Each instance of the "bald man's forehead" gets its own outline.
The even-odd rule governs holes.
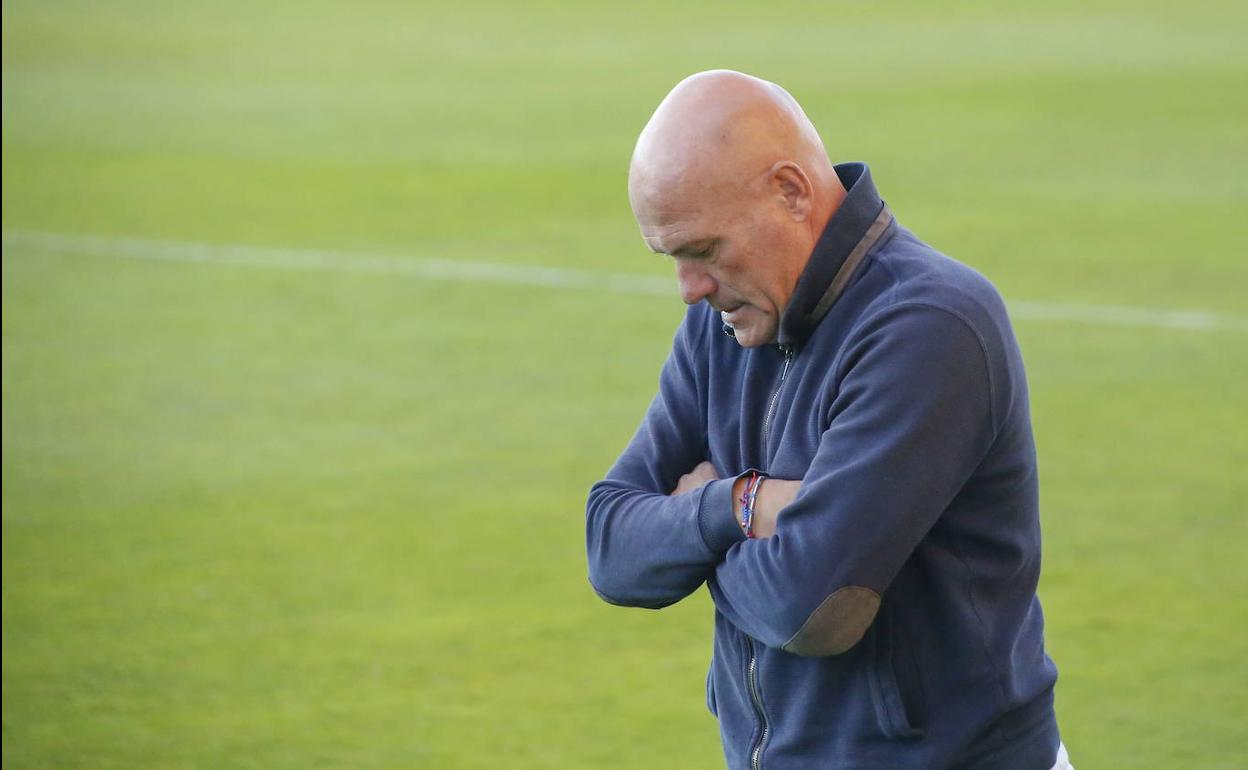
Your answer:
[[[700,214],[715,197],[717,184],[710,173],[691,164],[654,164],[635,167],[629,178],[629,197],[635,214],[640,222],[644,216],[647,221],[662,224]]]
[[[656,194],[635,197],[632,201],[634,216],[648,244],[654,239],[663,244],[671,245],[668,241],[672,236],[697,227],[705,217],[705,207],[700,205],[695,201],[677,197]],[[657,248],[651,243],[652,250],[672,253],[671,248]]]

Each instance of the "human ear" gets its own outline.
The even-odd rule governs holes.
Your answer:
[[[781,161],[773,166],[770,172],[770,181],[782,204],[793,220],[798,222],[805,221],[810,215],[812,204],[812,184],[802,169],[791,161]]]

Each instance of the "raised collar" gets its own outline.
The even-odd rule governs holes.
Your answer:
[[[777,341],[779,345],[800,346],[808,338],[849,283],[865,255],[892,223],[892,217],[877,191],[867,165],[861,162],[835,164],[835,170],[848,193],[829,221],[816,244],[793,293],[781,316]]]

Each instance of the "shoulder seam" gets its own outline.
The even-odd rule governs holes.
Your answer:
[[[923,307],[942,312],[958,320],[971,332],[979,348],[988,380],[989,412],[994,438],[1000,431],[996,406],[997,388],[986,343],[981,333],[969,319],[960,311],[922,299],[914,299],[892,304],[874,313],[860,324],[859,328],[869,327],[882,317],[892,312],[911,307]],[[836,365],[838,373],[842,355],[838,355]],[[847,344],[842,349],[842,354],[852,346]]]

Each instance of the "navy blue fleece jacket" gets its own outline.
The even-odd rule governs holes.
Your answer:
[[[588,575],[595,590],[610,603],[659,609],[707,584],[716,609],[714,647],[707,683],[707,706],[717,715],[729,768],[1049,770],[1059,743],[1051,696],[1057,670],[1044,651],[1042,613],[1035,591],[1040,567],[1037,472],[1023,363],[1001,298],[986,278],[924,244],[895,221],[879,197],[864,163],[835,167],[849,193],[822,235],[780,321],[778,344],[745,350],[724,333],[718,314],[705,301],[689,308],[662,371],[659,389],[639,430],[611,470],[590,492],[587,508]],[[802,483],[796,499],[780,513],[774,537],[747,541],[732,515],[733,480],[749,469]],[[710,460],[722,478],[686,495],[668,496],[679,478],[702,460]]]

